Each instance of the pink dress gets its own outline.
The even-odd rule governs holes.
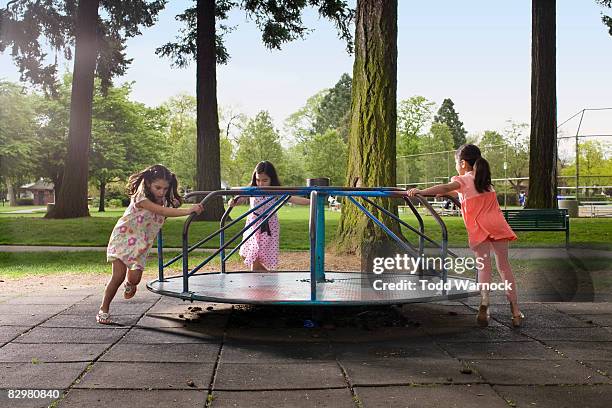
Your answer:
[[[136,204],[147,199],[141,187],[135,194],[131,199],[130,204],[122,216],[116,224],[111,234],[107,249],[107,261],[112,262],[117,259],[122,261],[130,270],[144,270],[147,256],[154,242],[159,231],[162,227],[166,218],[143,208],[138,208]]]
[[[269,229],[262,230],[261,220],[243,233],[243,242],[239,253],[244,259],[246,265],[251,266],[255,260],[259,260],[260,263],[269,270],[276,269],[278,264],[279,248],[279,236],[280,228],[277,214],[275,214],[268,219]],[[273,205],[277,200],[273,200],[261,207],[256,211],[248,215],[246,223],[249,224],[257,218],[257,214],[261,214]],[[250,197],[250,208],[254,208],[271,197],[259,196],[261,197]],[[244,241],[254,228],[257,231],[248,240]]]
[[[468,235],[469,245],[472,249],[487,240],[516,240],[517,236],[512,230],[506,221],[500,208],[495,191],[491,186],[491,191],[480,193],[476,190],[475,185],[473,172],[470,171],[462,176],[452,176],[451,181],[460,183],[458,191],[461,204],[461,211]]]

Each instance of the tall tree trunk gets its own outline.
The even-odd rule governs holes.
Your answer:
[[[7,192],[9,204],[9,206],[16,206],[17,204],[17,185],[13,183],[10,179],[7,179]]]
[[[197,53],[196,93],[197,97],[197,189],[201,191],[217,190],[221,188],[220,169],[220,136],[217,100],[216,75],[215,14],[215,0],[197,0],[197,37],[196,41]],[[219,220],[224,212],[222,198],[218,197],[207,205],[204,212],[197,219],[204,220]]]
[[[62,184],[54,208],[46,217],[51,218],[73,218],[89,216],[88,201],[88,160],[92,121],[92,109],[97,48],[97,28],[99,0],[79,0],[77,8],[75,41],[75,56],[71,98],[69,131],[68,138],[68,148]]]
[[[105,212],[105,196],[106,182],[100,182],[100,186],[99,187],[100,191],[99,202],[99,207],[98,211],[101,212]]]
[[[359,0],[357,4],[356,32],[355,37],[355,59],[353,68],[351,117],[348,144],[347,185],[360,187],[396,186],[396,139],[397,43],[397,0]],[[377,226],[349,201],[344,202],[338,233],[338,249],[351,252],[370,247],[369,243],[390,240],[385,232]],[[399,234],[399,226],[388,217],[383,217],[381,213],[370,205],[365,206],[395,232]],[[397,214],[397,205],[389,199],[380,200],[384,207]]]
[[[557,146],[556,93],[556,0],[532,0],[532,71],[531,94],[531,124],[530,145],[529,188],[526,208],[557,208],[556,196],[557,192]]]

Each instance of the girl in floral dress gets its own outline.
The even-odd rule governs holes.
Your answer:
[[[279,238],[280,228],[277,215],[276,213],[264,223],[259,222],[244,232],[243,239],[250,235],[254,228],[257,231],[245,242],[243,241],[239,254],[244,258],[245,264],[250,267],[251,271],[264,271],[276,269],[278,264],[279,248]],[[257,164],[253,172],[250,186],[266,187],[271,186],[280,186],[281,184],[273,164],[268,161],[262,161]],[[276,200],[273,200],[247,216],[247,224],[251,223],[271,206],[275,204]],[[259,196],[257,197],[250,197],[250,207],[254,208],[271,197],[265,196]],[[310,200],[302,197],[292,196],[288,201],[294,204],[301,204],[306,205],[310,204]],[[238,197],[230,200],[229,205],[233,206],[246,201],[246,197]]]
[[[203,212],[201,203],[185,209],[176,208],[182,204],[182,200],[177,191],[178,183],[175,175],[162,165],[154,165],[129,177],[127,189],[131,199],[130,204],[113,229],[107,248],[107,261],[112,263],[112,277],[105,289],[102,303],[95,319],[101,324],[108,324],[112,323],[109,312],[110,305],[120,285],[124,282],[124,298],[129,299],[134,296],[145,266],[147,255],[167,217],[178,217]]]

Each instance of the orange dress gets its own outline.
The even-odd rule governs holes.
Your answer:
[[[482,243],[488,240],[515,240],[518,238],[506,221],[500,208],[498,203],[496,194],[492,187],[490,192],[479,193],[475,187],[473,172],[470,171],[462,176],[453,176],[451,180],[459,183],[461,187],[457,190],[461,204],[461,211],[466,229],[468,234],[469,245],[472,249]]]

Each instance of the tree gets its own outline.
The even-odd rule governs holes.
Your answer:
[[[16,205],[16,198],[17,188],[26,181],[34,165],[32,153],[36,144],[35,133],[35,118],[33,98],[23,93],[17,85],[9,82],[0,81],[0,182],[6,183],[10,205]]]
[[[195,97],[185,94],[181,94],[171,98],[163,104],[168,113],[168,127],[166,131],[166,143],[168,146],[164,159],[168,166],[176,175],[181,184],[188,190],[194,190],[196,186],[196,167],[193,165],[196,161],[196,101]]]
[[[347,147],[345,143],[336,130],[328,130],[324,133],[315,135],[312,139],[305,143],[305,154],[304,167],[307,177],[315,178],[318,177],[329,177],[331,181],[331,185],[342,185],[346,177]],[[303,177],[301,182],[304,183]]]
[[[420,140],[424,135],[424,131],[430,123],[432,119],[435,103],[428,100],[422,96],[416,95],[399,102],[397,122],[397,153],[400,158],[397,171],[397,178],[406,182],[419,180],[421,176],[421,167],[418,162],[414,157],[410,158],[404,157],[421,153],[422,144]]]
[[[454,104],[450,98],[446,98],[443,102],[434,118],[434,122],[441,123],[445,123],[451,131],[453,138],[454,148],[456,149],[466,143],[466,138],[467,132],[463,127],[463,123],[459,119],[458,113],[454,110]]]
[[[62,52],[69,60],[73,54],[70,47],[74,44],[74,65],[66,166],[54,209],[46,216],[52,218],[70,218],[88,216],[87,195],[88,156],[92,124],[91,120],[95,72],[100,76],[103,88],[109,88],[112,76],[123,74],[129,62],[124,52],[126,38],[140,34],[139,26],[152,26],[155,17],[164,5],[165,0],[148,1],[144,0],[74,0],[35,2],[24,0],[13,0],[0,13],[0,25],[2,32],[0,39],[0,53],[10,46],[13,58],[20,68],[23,78],[53,91],[56,80],[56,63],[44,65],[46,55],[42,50],[39,37],[45,37],[51,48],[57,52]],[[104,8],[104,13],[99,13],[100,5]]]
[[[556,0],[532,0],[532,55],[531,90],[531,119],[529,189],[526,207],[531,208],[557,208],[557,126],[556,113],[557,109],[556,100]]]
[[[345,143],[348,139],[348,132],[351,104],[351,96],[352,78],[345,72],[336,84],[326,93],[318,107],[314,123],[314,129],[316,133],[323,134],[329,130],[336,130]]]
[[[447,125],[443,123],[433,123],[429,132],[419,139],[420,149],[421,153],[434,153],[420,156],[418,160],[413,160],[414,163],[425,177],[424,181],[428,183],[436,183],[445,182],[452,173],[454,166],[454,155],[448,151],[453,150],[453,140],[451,132]]]
[[[397,70],[397,0],[361,0],[357,5],[355,44],[355,59],[353,67],[352,106],[348,145],[347,185],[356,187],[395,186],[396,182]],[[361,249],[364,256],[369,257],[370,243],[388,241],[389,237],[358,209],[353,205],[343,205],[338,232],[338,248],[353,252]],[[372,206],[368,205],[368,209],[394,231],[399,234],[399,226]],[[393,212],[397,213],[397,207],[389,200],[382,200],[382,205]]]
[[[229,55],[223,43],[223,35],[230,29],[221,23],[219,33],[216,29],[216,23],[224,21],[232,8],[239,6],[247,12],[247,16],[253,19],[262,31],[262,40],[269,49],[280,49],[282,44],[305,36],[307,29],[302,23],[302,12],[306,5],[317,7],[320,15],[333,21],[340,31],[340,36],[348,41],[350,49],[351,36],[348,28],[354,14],[344,0],[256,0],[240,2],[228,0],[197,0],[195,5],[176,17],[187,24],[187,28],[182,31],[183,36],[177,43],[168,43],[158,49],[157,53],[163,56],[172,57],[176,66],[185,67],[193,57],[196,61],[196,95],[198,107],[197,128],[197,188],[201,190],[215,190],[220,188],[220,149],[216,86],[216,63],[227,63]],[[200,219],[216,220],[220,218],[223,212],[221,197],[208,205]]]
[[[609,30],[609,34],[612,35],[612,17],[605,15],[604,16],[602,12],[602,22],[607,26]],[[596,0],[598,4],[605,7],[612,8],[612,0]]]
[[[267,111],[261,111],[256,116],[248,122],[244,130],[238,139],[238,146],[236,154],[236,162],[237,166],[241,171],[241,184],[245,185],[250,183],[253,170],[258,162],[263,160],[267,160],[273,163],[277,171],[282,182],[284,182],[283,177],[285,166],[282,147],[280,143],[280,137],[278,133],[274,128],[272,119]]]
[[[165,111],[149,108],[140,103],[131,101],[129,97],[132,84],[127,83],[119,87],[111,87],[104,93],[98,82],[94,99],[92,141],[90,147],[90,159],[89,168],[90,180],[94,181],[100,192],[99,212],[104,211],[106,185],[113,181],[125,180],[129,175],[160,161],[166,147],[162,131],[158,124],[165,122]]]

